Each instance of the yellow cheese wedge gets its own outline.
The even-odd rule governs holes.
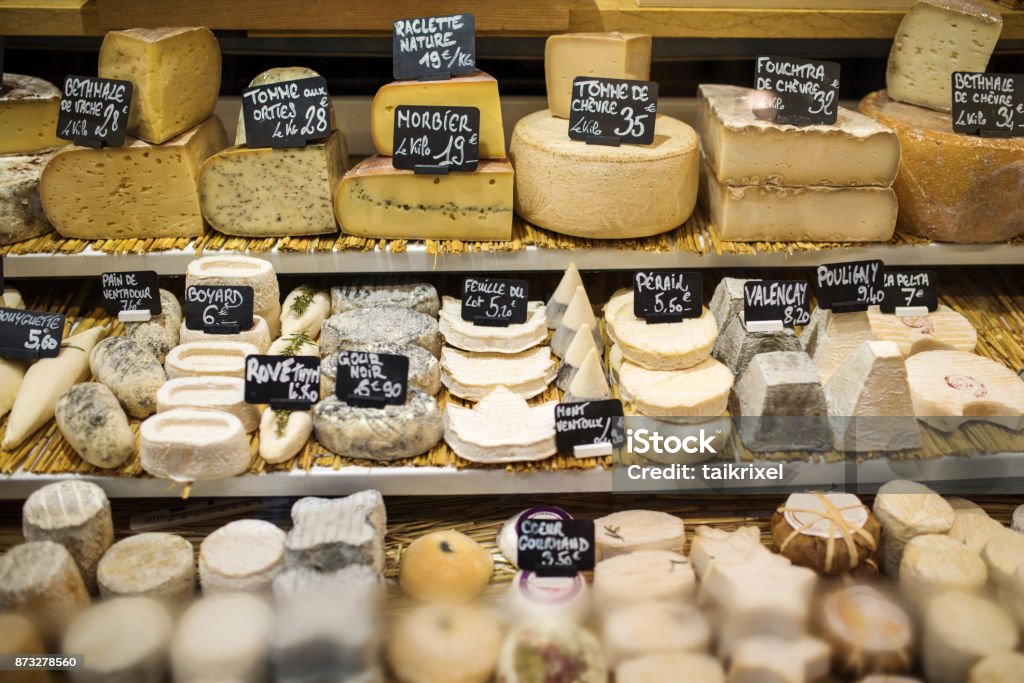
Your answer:
[[[896,342],[904,356],[909,356],[920,352],[934,350],[955,350],[967,352],[973,352],[977,343],[977,331],[965,317],[946,306],[939,306],[937,310],[922,316],[902,317],[872,309],[866,313],[872,333],[876,339]]]
[[[573,79],[580,76],[644,80],[649,80],[652,41],[651,36],[644,34],[611,32],[607,33],[575,33],[549,36],[545,45],[545,68],[548,106],[553,116],[561,118],[569,118]]]
[[[5,72],[0,90],[0,154],[22,154],[38,152],[67,143],[55,136],[61,92],[55,85],[38,78]]]

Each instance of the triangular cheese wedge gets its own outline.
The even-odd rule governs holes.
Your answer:
[[[536,347],[516,354],[472,353],[445,346],[441,355],[441,381],[455,396],[477,402],[498,387],[504,387],[524,398],[531,398],[544,392],[555,376],[555,366],[548,347]]]
[[[576,288],[584,286],[577,267],[574,263],[570,263],[562,277],[555,291],[546,304],[546,311],[547,327],[552,330],[557,328],[575,292]]]
[[[545,305],[538,301],[528,302],[526,322],[519,324],[511,324],[503,327],[480,325],[462,319],[461,310],[461,300],[445,295],[440,313],[439,329],[446,343],[457,348],[469,351],[493,353],[517,353],[543,343],[548,334],[545,322]]]
[[[578,286],[551,340],[552,352],[560,358],[564,356],[573,338],[580,327],[585,323],[590,326],[596,343],[599,347],[603,345],[598,326],[591,304],[585,290],[582,286]]]
[[[554,416],[555,401],[535,406],[528,405],[525,399],[503,387],[498,387],[489,393],[472,409],[449,403],[445,410],[445,441],[459,457],[475,462],[505,462],[542,460],[556,453]]]
[[[585,358],[591,350],[598,350],[590,325],[585,323],[577,331],[557,369],[556,385],[564,391],[568,391],[570,385]]]
[[[876,338],[896,342],[904,356],[932,350],[953,350],[973,353],[977,343],[977,331],[965,317],[947,306],[939,306],[937,310],[923,316],[905,317],[883,313],[877,310],[869,310],[867,314],[871,330]]]
[[[573,401],[596,401],[611,398],[611,393],[597,350],[593,348],[586,357],[575,376],[564,399],[566,402]]]

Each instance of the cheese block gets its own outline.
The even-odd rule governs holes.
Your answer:
[[[379,574],[384,569],[384,536],[386,531],[387,515],[382,495],[376,490],[364,490],[343,498],[330,499],[310,497],[301,499],[292,506],[291,515],[294,526],[285,539],[286,565],[290,567],[304,567],[324,572],[337,571],[353,565],[365,565]]]
[[[216,410],[232,414],[241,421],[244,430],[247,434],[255,431],[261,420],[257,406],[245,402],[245,381],[236,377],[207,376],[209,377],[182,377],[169,380],[161,386],[156,395],[156,409],[159,413],[181,408],[190,408]]]
[[[259,426],[259,443],[258,454],[266,463],[274,464],[286,462],[305,450],[313,430],[312,416],[309,411],[296,411],[290,410],[276,411],[269,408],[263,411]]]
[[[252,519],[242,519],[228,523],[209,534],[200,545],[198,566],[201,589],[204,595],[228,592],[269,593],[274,579],[284,566],[284,550],[285,532],[269,522]]]
[[[327,397],[312,408],[312,420],[316,441],[326,449],[340,456],[387,462],[416,456],[426,453],[440,441],[444,432],[441,410],[434,397],[409,387],[405,404],[399,405],[386,405],[382,407],[353,407],[334,396]]]
[[[955,520],[955,512],[946,500],[926,486],[907,480],[894,480],[881,485],[873,505],[873,512],[881,524],[883,530],[880,556],[884,573],[891,577],[898,577],[905,545],[918,535],[948,533]]]
[[[619,348],[627,361],[652,370],[680,370],[696,366],[709,358],[718,334],[718,328],[714,318],[706,308],[702,309],[700,317],[686,319],[680,322],[651,324],[633,314],[633,294],[611,300],[605,308],[606,329],[610,338]],[[721,410],[712,414],[720,414]]]
[[[607,615],[604,621],[602,637],[609,666],[614,666],[634,658],[658,653],[683,652],[701,653],[708,649],[711,639],[711,627],[703,614],[694,606],[651,603],[641,603],[636,605],[619,608]]]
[[[729,683],[758,683],[765,681],[784,683],[810,683],[821,679],[828,674],[830,666],[830,649],[826,643],[818,639],[805,636],[791,639],[771,636],[757,636],[744,641],[738,645],[730,664],[728,677]]]
[[[707,358],[695,366],[682,370],[649,370],[626,360],[621,364],[618,376],[620,395],[641,414],[662,418],[679,418],[674,421],[703,422],[724,413],[733,384],[733,376],[729,369],[713,359]]]
[[[287,567],[275,576],[273,583],[273,592],[275,601],[278,607],[284,607],[308,595],[317,596],[333,595],[344,592],[353,601],[352,608],[379,607],[385,596],[386,585],[380,573],[367,565],[353,564],[336,570],[324,571],[304,566]]]
[[[334,209],[334,194],[348,166],[344,136],[340,131],[333,131],[324,141],[311,143],[304,147],[284,148],[250,148],[243,145],[236,145],[211,156],[203,163],[199,178],[199,197],[203,215],[213,228],[225,234],[249,237],[294,236],[337,233],[338,229]]]
[[[647,81],[650,77],[652,39],[650,35],[635,33],[621,33],[616,31],[607,33],[570,33],[549,36],[546,41],[544,58],[548,106],[553,116],[565,119],[570,117],[573,80],[578,77],[593,77],[612,78]]]
[[[408,387],[420,390],[434,397],[441,389],[441,373],[439,361],[428,351],[420,346],[405,344],[397,344],[385,342],[370,342],[362,343],[350,342],[341,344],[341,350],[345,350],[400,355],[407,357],[409,361],[408,378]],[[321,397],[325,398],[335,395],[338,363],[338,353],[334,352],[324,357],[321,364]]]
[[[110,504],[103,490],[98,486],[88,482],[71,480],[50,484],[35,491],[27,499],[22,510],[22,530],[26,541],[54,541],[64,546],[72,556],[88,589],[92,591],[96,590],[96,569],[100,559],[113,542],[114,536]]]
[[[758,281],[757,279],[748,279],[723,277],[715,288],[708,308],[714,316],[720,330],[730,318],[741,316],[744,311],[744,283]]]
[[[343,178],[337,190],[334,201],[336,216],[343,232],[360,237],[390,239],[438,239],[480,241],[510,240],[512,235],[514,167],[506,161],[481,160],[476,170],[445,175],[416,174],[412,171],[395,169],[390,157],[372,156],[353,167]]]
[[[528,302],[525,323],[515,323],[500,327],[485,325],[479,325],[463,319],[461,313],[462,302],[456,298],[444,296],[439,321],[440,332],[447,344],[461,350],[485,353],[519,353],[544,342],[547,337],[545,305],[538,301]]]
[[[259,683],[267,678],[268,670],[267,655],[274,622],[274,610],[260,597],[241,593],[205,597],[195,602],[185,611],[176,627],[170,650],[170,659],[174,680],[180,683],[195,681],[231,681],[239,683]]]
[[[456,530],[447,530],[428,533],[415,539],[402,551],[399,578],[399,582],[404,592],[419,601],[466,603],[481,593],[490,580],[494,570],[494,561],[489,551],[468,536]]]
[[[1011,586],[1013,578],[1018,569],[1024,562],[1024,535],[1011,529],[1002,528],[994,533],[981,552],[981,557],[988,569],[988,576],[997,587],[1007,587]]]
[[[595,341],[591,326],[586,323],[582,323],[566,349],[564,355],[557,364],[555,383],[560,390],[567,391],[584,361],[591,351],[598,352],[599,348]]]
[[[937,310],[922,316],[903,317],[892,314],[886,314],[872,308],[866,312],[872,333],[876,339],[896,342],[904,356],[908,356],[925,351],[938,350],[953,350],[965,352],[973,352],[977,343],[977,332],[973,325],[961,314],[946,306],[940,305]]]
[[[572,516],[561,508],[552,506],[529,508],[518,513],[504,522],[497,535],[496,541],[500,553],[511,566],[518,568],[518,542],[519,536],[517,527],[518,523],[524,516],[529,519],[571,520]]]
[[[868,186],[889,187],[896,175],[900,156],[899,140],[893,132],[867,116],[839,106],[836,124],[801,126],[779,124],[755,115],[757,91],[732,85],[700,84],[698,88],[698,130],[709,169],[720,183],[732,186],[752,186],[765,185],[795,187],[818,186]]]
[[[559,622],[540,621],[523,624],[512,630],[503,642],[497,668],[497,679],[503,683],[535,683],[544,672],[561,671],[571,672],[573,683],[607,683],[608,671],[599,641],[587,630]]]
[[[197,186],[200,166],[205,159],[226,145],[225,132],[218,118],[212,117],[160,145],[152,145],[139,139],[129,138],[123,147],[96,149],[70,145],[57,152],[43,170],[39,186],[42,205],[48,219],[63,237],[81,239],[111,239],[183,237],[200,236],[204,229]]]
[[[936,596],[929,604],[924,616],[922,644],[922,661],[924,674],[929,683],[962,683],[967,680],[971,668],[986,656],[996,653],[1015,649],[1018,643],[1018,633],[1015,624],[1001,609],[982,597],[953,592]]]
[[[166,290],[160,289],[161,313],[143,322],[125,322],[125,335],[152,353],[162,365],[165,361],[169,351],[179,343],[179,333],[183,315],[180,303],[174,295]]]
[[[890,187],[828,187],[822,186],[788,187],[768,185],[739,186],[720,183],[706,164],[701,175],[701,200],[719,239],[729,242],[869,242],[890,240],[895,229],[897,216],[897,195]]]
[[[269,328],[265,319],[258,315],[253,315],[253,326],[247,330],[242,330],[233,334],[208,333],[200,329],[195,330],[188,328],[186,322],[182,322],[179,333],[180,344],[186,344],[196,342],[214,342],[225,341],[246,343],[255,346],[261,354],[266,353],[270,346],[271,340]]]
[[[494,616],[479,608],[466,606],[423,605],[400,617],[395,624],[388,642],[386,656],[391,668],[401,683],[485,683],[490,680],[496,666],[503,635],[501,626]]]
[[[689,558],[698,577],[702,579],[719,563],[743,563],[756,556],[770,552],[760,542],[760,530],[753,526],[742,526],[730,531],[717,527],[699,525],[694,531],[690,549]]]
[[[100,342],[90,353],[90,365],[93,376],[112,390],[129,415],[136,418],[144,418],[156,412],[156,393],[167,379],[164,369],[158,360],[147,350],[139,344],[126,337],[111,337]]]
[[[106,336],[108,330],[104,327],[94,327],[85,331],[63,338],[58,356],[54,358],[43,358],[36,361],[28,368],[12,405],[0,449],[10,451],[16,449],[53,417],[58,400],[72,386],[89,378],[89,355],[95,345]]]
[[[958,351],[929,351],[907,358],[906,366],[913,399],[913,413],[929,424],[944,431],[952,431],[968,421],[988,421],[1016,430],[1024,429],[1024,382],[1016,373],[997,362],[974,354]]]
[[[603,340],[589,299],[583,286],[578,286],[574,292],[551,338],[551,345],[553,353],[560,358],[564,357],[577,332],[583,325],[587,325],[590,329],[598,348],[603,348]]]
[[[742,377],[751,361],[760,354],[774,352],[802,352],[797,338],[793,330],[788,328],[779,331],[765,332],[749,331],[742,316],[729,319],[724,325],[719,327],[720,331],[711,355],[727,366],[736,377]]]
[[[191,599],[195,590],[195,567],[192,544],[181,536],[168,533],[149,532],[128,537],[113,544],[100,560],[97,570],[97,578],[101,595],[105,598],[130,595],[145,596],[160,599],[173,607]]]
[[[804,328],[800,340],[804,349],[815,361],[822,383],[827,382],[835,372],[863,342],[876,340],[867,312],[833,313],[828,309],[817,308],[812,314],[810,324]]]
[[[84,461],[96,467],[107,469],[119,467],[136,453],[136,439],[125,413],[113,392],[106,386],[97,382],[84,382],[70,388],[59,398],[55,407],[56,424],[65,440]]]
[[[891,674],[907,672],[914,662],[915,634],[911,618],[899,604],[880,591],[868,585],[854,585],[833,591],[822,600],[819,620],[822,637],[833,647],[833,661],[838,664],[836,668],[846,676],[857,677],[870,673],[886,672]]]
[[[689,601],[696,593],[696,578],[691,565],[684,555],[667,550],[654,549],[631,552],[604,559],[596,563],[593,576],[594,599],[598,609],[606,614],[619,607],[643,603],[659,603]]]
[[[163,143],[212,116],[220,90],[221,74],[221,54],[217,39],[209,29],[202,27],[141,28],[107,32],[100,49],[98,69],[99,77],[131,81],[134,86],[128,120],[128,133],[154,144]]]
[[[297,66],[277,67],[266,70],[256,75],[249,83],[249,87],[273,84],[288,81],[320,77],[319,73],[310,68]],[[239,146],[245,146],[247,142],[246,136],[244,110],[240,108],[235,132],[234,145]],[[329,100],[328,105],[328,120],[329,128],[332,132],[337,129],[333,104]]]
[[[0,614],[0,654],[7,655],[44,655],[46,651],[36,628],[30,620],[24,616],[13,613]],[[42,670],[24,669],[18,672],[13,671],[5,672],[5,680],[9,683],[50,683],[53,679],[48,671]]]
[[[58,114],[61,92],[56,86],[40,78],[4,72],[0,89],[0,155],[29,154],[43,151],[67,143],[56,136]]]
[[[529,571],[519,571],[513,578],[508,590],[508,605],[515,623],[521,623],[545,620],[556,620],[577,625],[581,624],[587,619],[590,609],[590,593],[586,579],[578,574],[571,576],[541,576]]]
[[[332,287],[331,292],[331,313],[336,315],[350,310],[383,306],[398,306],[411,309],[432,317],[437,317],[440,309],[440,301],[436,288],[430,283],[386,283]]]
[[[973,552],[980,555],[988,542],[995,534],[1006,528],[1001,524],[992,518],[980,507],[959,507],[953,502],[957,499],[948,499],[954,509],[955,517],[953,524],[948,533],[950,537],[960,542]]]
[[[596,545],[598,559],[604,559],[639,550],[666,550],[682,554],[685,544],[685,530],[683,521],[675,516],[664,512],[645,510],[625,510],[600,517],[594,520]]]
[[[120,597],[97,603],[82,613],[71,623],[62,640],[62,652],[82,657],[81,667],[75,670],[72,679],[77,683],[106,683],[110,681],[131,681],[139,683],[161,683],[166,680],[166,658],[173,626],[172,617],[160,602],[144,597]]]
[[[186,482],[214,479],[237,475],[247,470],[251,459],[249,439],[241,421],[231,413],[195,408],[176,408],[150,416],[140,426],[139,458],[143,469],[152,476]]]
[[[563,274],[555,290],[545,305],[545,309],[548,329],[553,330],[557,328],[577,288],[584,286],[578,269],[574,263],[570,263]]]
[[[967,683],[1019,683],[1024,678],[1024,654],[1016,652],[1004,651],[988,655],[982,659],[970,669],[969,676]]]
[[[773,543],[780,553],[797,565],[805,566],[825,574],[843,574],[854,571],[871,575],[878,572],[875,556],[879,546],[881,527],[871,512],[854,494],[833,492],[792,493],[777,510],[770,521]]]
[[[15,545],[0,557],[0,610],[7,612],[16,612],[30,618],[45,638],[50,639],[58,637],[72,618],[89,605],[89,595],[73,557],[63,545],[52,541],[34,541]]]
[[[283,336],[271,342],[265,354],[292,357],[297,356],[320,357],[320,349],[316,342],[311,340],[307,333],[303,332],[299,333]]]
[[[31,239],[48,233],[53,230],[43,211],[39,193],[39,182],[43,169],[53,155],[53,151],[33,154],[0,156],[0,245],[6,245]],[[2,110],[2,95],[0,95],[0,121],[3,117]]]
[[[954,72],[985,72],[991,55],[999,38],[1003,24],[1001,14],[995,4],[986,0],[918,0],[905,15],[897,31],[890,51],[886,74],[886,85],[892,97],[900,101],[942,111],[950,111],[952,104],[952,77]]]
[[[526,399],[543,394],[555,377],[555,364],[551,357],[549,347],[544,346],[536,347],[517,353],[472,353],[446,346],[442,349],[440,362],[442,382],[452,395],[472,401],[479,401],[500,386]]]
[[[691,683],[726,683],[725,674],[720,663],[713,657],[703,654],[673,652],[648,655],[628,660],[615,667],[615,682],[620,683],[677,683],[679,672],[684,672]]]
[[[177,346],[168,353],[165,363],[165,369],[168,379],[218,376],[244,378],[245,360],[247,356],[259,354],[259,349],[252,344],[235,341],[198,341]]]
[[[461,406],[451,402],[446,405],[444,413],[444,439],[453,452],[461,458],[473,462],[490,463],[543,460],[556,453],[554,409],[558,402],[552,401],[536,405],[528,405],[525,399],[503,386],[497,386],[472,408]]]
[[[609,386],[597,351],[591,350],[580,367],[563,398],[563,402],[597,401],[612,398],[611,390]]]
[[[282,305],[281,318],[281,336],[284,337],[304,333],[313,341],[319,338],[322,325],[324,321],[331,313],[331,299],[328,292],[315,289],[307,285],[303,285],[293,290],[286,297]]]
[[[1024,233],[1024,201],[1017,190],[1024,177],[1024,167],[1019,163],[1024,150],[1024,139],[983,137],[953,133],[951,116],[891,100],[884,91],[877,91],[860,100],[859,110],[895,131],[901,142],[900,170],[893,187],[899,202],[898,227],[901,232],[919,235],[933,240],[963,243],[980,243],[1004,241]],[[947,173],[948,168],[957,168],[956,175]]]
[[[616,147],[588,144],[568,138],[566,120],[554,117],[548,109],[527,115],[518,121],[513,132],[509,155],[516,169],[515,211],[523,219],[542,228],[583,238],[604,239],[640,238],[665,232],[684,223],[690,216],[696,203],[699,169],[699,149],[697,135],[689,125],[666,115],[655,119],[655,141],[649,145],[623,145]],[[644,188],[644,192],[625,192],[622,188]]]
[[[441,338],[437,321],[424,313],[411,309],[393,305],[383,305],[370,308],[360,308],[333,315],[324,322],[321,333],[320,345],[322,355],[326,357],[344,348],[353,348],[346,345],[386,342],[397,344],[410,344],[420,346],[436,357],[441,355]]]
[[[979,594],[985,589],[988,573],[985,562],[957,541],[941,534],[924,534],[913,538],[907,543],[900,563],[899,574],[900,591],[910,606],[923,610],[935,596],[950,591]]]
[[[222,285],[251,286],[254,290],[254,314],[263,317],[266,321],[272,338],[280,335],[281,327],[281,315],[280,294],[276,275],[270,262],[260,258],[237,255],[222,255],[198,258],[190,262],[186,270],[186,287],[198,285]]]
[[[497,80],[482,71],[476,71],[469,74],[453,76],[446,80],[408,80],[391,82],[379,88],[371,103],[371,133],[377,153],[385,158],[394,154],[395,109],[402,105],[435,106],[445,107],[460,106],[474,107],[480,110],[479,151],[480,159],[506,159],[505,140]]]

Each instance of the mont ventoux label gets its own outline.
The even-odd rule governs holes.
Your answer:
[[[429,173],[446,173],[450,171],[475,171],[478,165],[479,153],[480,110],[475,107],[458,107],[399,105],[395,112],[393,140],[394,152],[392,163],[394,168]]]
[[[393,76],[395,80],[431,80],[446,79],[456,75],[472,73],[476,68],[475,19],[474,14],[459,14],[454,15],[396,20],[393,25]]]
[[[81,146],[99,148],[104,146],[117,147],[123,146],[126,140],[128,116],[133,93],[133,84],[128,81],[69,75],[64,81],[57,123],[57,136]]]
[[[267,404],[294,409],[306,409],[320,400],[320,358],[307,356],[251,355],[245,359],[245,402],[252,404]]]
[[[595,533],[593,520],[585,520],[533,518],[522,516],[517,523],[517,563],[520,569],[534,572],[540,576],[572,576],[579,572],[593,569],[595,561]]]
[[[326,81],[323,77],[312,77],[289,81],[249,87],[243,90],[242,96],[243,114],[247,146],[251,148],[262,147],[281,148],[302,147],[310,142],[325,139],[331,132],[330,104]]]
[[[784,327],[791,328],[808,324],[810,319],[809,282],[800,280],[759,280],[744,283],[744,321],[748,324],[754,322],[781,322]]]
[[[576,446],[604,443],[610,443],[613,449],[621,448],[625,441],[623,405],[619,399],[606,399],[608,400],[558,403],[555,408],[556,447],[561,454],[573,455]]]
[[[340,400],[357,407],[381,407],[385,405],[400,405],[405,404],[408,390],[408,380],[409,358],[403,355],[345,350],[338,352],[338,359],[336,375],[336,395]]]
[[[463,282],[461,309],[461,316],[463,320],[486,326],[506,326],[510,324],[521,324],[526,322],[529,290],[527,280],[466,277]]]
[[[880,260],[870,260],[853,262],[826,264],[818,266],[816,272],[819,307],[836,312],[851,312],[867,310],[867,306],[880,304],[884,298],[883,283],[884,263]]]
[[[658,94],[657,82],[608,78],[585,77],[581,76],[574,79],[573,84],[568,132],[571,139],[614,145],[622,143],[646,145],[653,143]]]
[[[930,313],[938,309],[938,284],[937,275],[934,271],[918,270],[895,270],[885,269],[883,276],[883,299],[880,305],[880,310],[885,313],[895,313],[902,308],[926,308]]]
[[[191,330],[202,330],[209,333],[228,334],[249,330],[253,327],[254,291],[251,286],[229,286],[199,285],[186,288],[185,297],[185,315],[186,327]]]
[[[159,290],[159,280],[156,271],[127,271],[125,272],[110,272],[101,274],[101,289],[104,308],[108,315],[117,317],[121,312],[147,311],[152,315],[159,315],[162,311]]]
[[[53,358],[59,354],[65,322],[65,315],[28,310],[0,308],[0,357],[15,359]]]
[[[1003,137],[1024,136],[1024,74],[1007,74],[960,72],[952,72],[952,115],[954,132],[993,137]]]
[[[754,103],[756,115],[779,123],[799,126],[816,125],[833,125],[837,122],[840,78],[840,65],[834,62],[806,60],[776,56],[759,56],[756,61],[755,89],[769,94]]]
[[[679,322],[686,318],[697,318],[701,316],[703,306],[702,279],[699,273],[690,271],[657,270],[659,271],[638,271],[634,277],[634,315],[650,323],[662,323]]]

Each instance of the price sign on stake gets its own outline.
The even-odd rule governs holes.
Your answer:
[[[744,320],[747,330],[754,332],[770,332],[810,323],[809,282],[797,280],[761,280],[744,283]]]
[[[36,311],[4,308],[0,308],[0,357],[15,359],[51,358],[58,356],[61,344],[65,322],[65,315]]]
[[[502,327],[509,325],[526,323],[529,288],[527,280],[466,277],[463,282],[461,309],[461,319],[483,326]]]
[[[754,103],[755,115],[779,123],[799,126],[816,125],[833,125],[837,122],[840,78],[840,65],[834,62],[806,60],[774,56],[759,56],[756,61],[755,87],[760,99]]]
[[[559,403],[555,406],[556,447],[560,453],[582,457],[591,457],[611,454],[613,449],[620,449],[625,441],[623,409],[621,401],[617,399],[594,401]]]
[[[262,147],[282,148],[306,146],[309,142],[325,139],[331,132],[330,104],[326,81],[322,76],[244,88],[242,95],[243,117],[246,136],[246,145],[251,148]]]
[[[380,408],[386,405],[401,405],[405,403],[408,389],[408,380],[409,358],[402,355],[355,351],[339,351],[336,375],[336,396],[347,404],[358,407],[373,407]]]
[[[252,404],[269,404],[274,410],[305,410],[320,400],[320,358],[304,356],[251,355],[246,357],[245,366],[245,402]]]
[[[395,80],[443,80],[455,75],[466,74],[475,71],[475,18],[473,14],[452,15],[398,20],[393,23],[393,76]]]
[[[445,174],[451,171],[475,171],[478,165],[478,153],[480,122],[480,110],[475,107],[455,107],[399,105],[395,112],[393,166],[397,169],[412,170],[418,173]]]
[[[109,316],[115,316],[128,321],[148,320],[152,315],[159,315],[162,311],[159,289],[159,281],[156,271],[104,272],[101,277],[101,287],[104,308]]]
[[[185,317],[186,327],[191,330],[199,330],[213,334],[233,334],[251,329],[253,325],[254,291],[251,286],[224,286],[202,285],[187,287],[185,294]]]
[[[657,270],[659,271],[639,271],[634,276],[634,315],[645,320],[648,324],[679,322],[686,318],[697,318],[701,316],[703,303],[702,286],[702,279],[699,273],[690,271]]]
[[[658,96],[658,84],[653,81],[646,81],[579,76],[574,79],[573,84],[568,132],[571,139],[585,141],[589,144],[601,144],[615,146],[623,143],[645,145],[653,143]]]
[[[1024,136],[1024,74],[1004,74],[961,72],[952,72],[952,112],[953,128],[955,132],[986,137],[1005,137]]]
[[[579,572],[593,569],[595,561],[595,533],[593,520],[571,520],[532,518],[523,516],[517,523],[517,563],[520,569],[534,572],[540,576],[573,576]]]
[[[907,317],[923,316],[938,309],[937,275],[934,271],[914,270],[893,270],[885,269],[883,276],[883,299],[880,305],[881,312]]]
[[[854,262],[825,264],[817,267],[816,271],[819,307],[836,312],[854,312],[867,310],[868,306],[881,304],[884,296],[883,281],[884,263],[880,260],[871,260]]]
[[[99,148],[104,146],[117,147],[123,146],[126,138],[129,112],[133,91],[133,84],[129,81],[70,75],[65,77],[57,122],[57,136],[81,146]]]

